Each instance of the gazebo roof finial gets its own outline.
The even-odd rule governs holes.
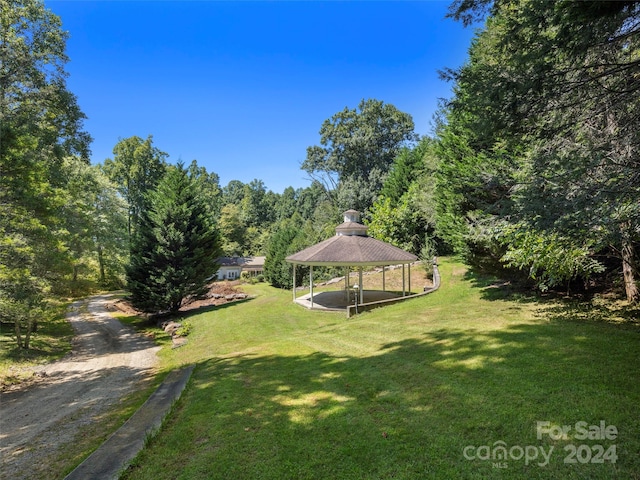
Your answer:
[[[360,223],[360,212],[356,210],[352,209],[348,210],[343,213],[344,218],[344,222],[351,222]]]
[[[344,222],[336,227],[336,235],[349,236],[367,236],[368,227],[360,223],[360,212],[353,210],[348,210],[343,213],[344,217]]]

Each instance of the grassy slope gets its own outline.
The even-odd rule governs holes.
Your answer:
[[[640,373],[640,340],[637,326],[590,321],[566,306],[510,296],[486,279],[470,277],[462,265],[446,261],[441,267],[443,287],[432,295],[346,319],[343,314],[307,311],[291,303],[291,294],[260,285],[245,288],[257,298],[190,316],[194,328],[185,347],[162,350],[165,366],[197,363],[192,380],[160,434],[149,445],[125,476],[130,479],[327,478],[640,478]],[[549,466],[539,467],[542,456],[526,465],[524,460],[508,460],[505,468],[495,468],[491,461],[467,460],[462,453],[466,446],[491,446],[500,441],[509,446],[554,448]],[[597,425],[601,420],[618,428],[618,439],[599,441],[536,439],[536,420],[562,425],[573,425],[580,420]],[[564,465],[567,443],[617,445],[617,463]]]

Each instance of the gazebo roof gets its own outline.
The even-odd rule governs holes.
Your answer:
[[[371,237],[359,236],[337,235],[326,240],[285,258],[287,262],[301,265],[326,266],[379,266],[413,262],[417,260],[416,256],[396,247]]]
[[[345,222],[336,228],[336,235],[326,240],[287,257],[286,261],[290,263],[311,266],[381,266],[413,262],[417,260],[416,256],[401,249],[366,235],[367,227],[358,222],[359,212],[352,210],[345,212]]]

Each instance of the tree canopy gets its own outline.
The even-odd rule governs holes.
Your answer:
[[[113,149],[114,158],[104,160],[103,168],[108,177],[117,185],[122,196],[126,199],[129,207],[128,233],[131,235],[135,225],[146,208],[146,193],[155,188],[165,172],[167,154],[153,146],[153,139],[150,135],[144,140],[136,135],[119,141]]]
[[[461,251],[466,251],[469,258],[479,254],[528,271],[549,286],[579,277],[586,278],[604,269],[600,259],[616,255],[621,261],[628,300],[635,303],[639,297],[634,276],[639,272],[635,253],[640,231],[640,184],[638,176],[639,116],[640,63],[639,56],[640,5],[636,2],[583,2],[524,0],[497,2],[465,1],[453,3],[450,15],[468,22],[490,11],[485,28],[473,40],[468,63],[458,70],[444,73],[455,82],[455,95],[445,108],[446,121],[440,131],[443,160],[439,172],[439,230]]]
[[[73,244],[79,245],[77,236],[67,234],[68,230],[79,232],[74,215],[64,215],[64,207],[73,193],[65,187],[69,164],[66,159],[76,156],[79,162],[88,163],[90,137],[83,129],[84,116],[73,94],[67,89],[65,65],[68,60],[65,53],[67,34],[61,27],[60,19],[45,8],[40,0],[0,0],[0,317],[14,322],[18,346],[28,348],[34,320],[43,316],[45,297],[53,285],[62,277],[73,270]]]
[[[426,243],[435,243],[435,172],[438,165],[437,144],[433,138],[425,137],[413,148],[404,148],[395,159],[378,198],[369,211],[369,235],[419,255]]]
[[[375,199],[396,156],[402,147],[410,145],[416,140],[413,121],[410,115],[400,111],[394,106],[375,99],[361,100],[356,109],[346,108],[323,122],[320,131],[320,145],[308,147],[306,157],[301,168],[308,173],[312,179],[319,181],[331,195],[338,209],[354,208],[363,211],[370,207]]]

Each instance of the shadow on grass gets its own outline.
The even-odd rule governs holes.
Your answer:
[[[38,363],[54,360],[63,356],[71,350],[71,340],[73,336],[73,331],[71,327],[66,321],[63,313],[40,322],[36,331],[31,333],[30,348],[26,350],[18,346],[13,327],[5,326],[0,330],[0,361],[11,361],[19,364],[23,362],[33,362]]]
[[[244,304],[249,302],[255,298],[253,297],[248,297],[243,299],[238,299],[231,301],[218,305],[206,305],[189,309],[184,311],[180,311],[174,314],[173,314],[172,318],[188,318],[192,316],[213,311],[223,310]]]
[[[512,301],[520,303],[535,303],[543,306],[537,311],[540,315],[553,321],[594,322],[601,323],[624,324],[633,328],[640,326],[640,306],[631,306],[623,302],[610,299],[603,299],[596,296],[581,294],[575,294],[571,296],[552,291],[544,294],[534,290],[528,282],[504,280],[494,276],[478,273],[468,270],[465,275],[464,279],[470,282],[474,288],[479,289],[482,299],[490,301]]]
[[[478,273],[468,268],[464,276],[464,280],[468,281],[475,288],[480,290],[483,299],[491,301],[513,301],[521,303],[528,303],[540,301],[542,296],[532,288],[531,284],[518,278],[510,279],[503,279],[490,274]]]
[[[322,352],[305,355],[275,356],[240,355],[230,358],[217,358],[199,364],[189,385],[166,427],[124,478],[356,478],[486,478],[499,474],[501,478],[637,478],[640,471],[640,419],[636,410],[640,400],[640,344],[636,333],[606,325],[550,322],[536,325],[520,324],[498,331],[472,332],[443,329],[425,333],[422,337],[392,341],[366,356],[334,355]],[[536,421],[549,421],[556,425],[572,425],[581,420],[597,426],[601,420],[618,428],[617,443],[617,463],[565,465],[567,443],[586,443],[578,440],[556,441],[536,436]],[[493,446],[496,441],[511,446],[555,447],[548,466],[539,466],[542,456],[534,460],[508,458],[504,467],[497,467],[495,459],[467,459],[463,453],[466,446]]]
[[[629,328],[636,329],[640,326],[640,306],[630,306],[624,303],[600,302],[596,300],[588,301],[583,301],[571,299],[553,302],[542,308],[540,312],[549,319],[561,322],[580,322],[603,323],[615,324]]]
[[[241,299],[228,302],[218,305],[208,305],[192,308],[188,310],[147,316],[139,315],[117,316],[118,320],[131,326],[138,331],[145,331],[150,328],[155,328],[164,322],[186,320],[194,316],[209,312],[222,310],[236,306],[253,300],[253,297],[248,297],[245,299]]]

